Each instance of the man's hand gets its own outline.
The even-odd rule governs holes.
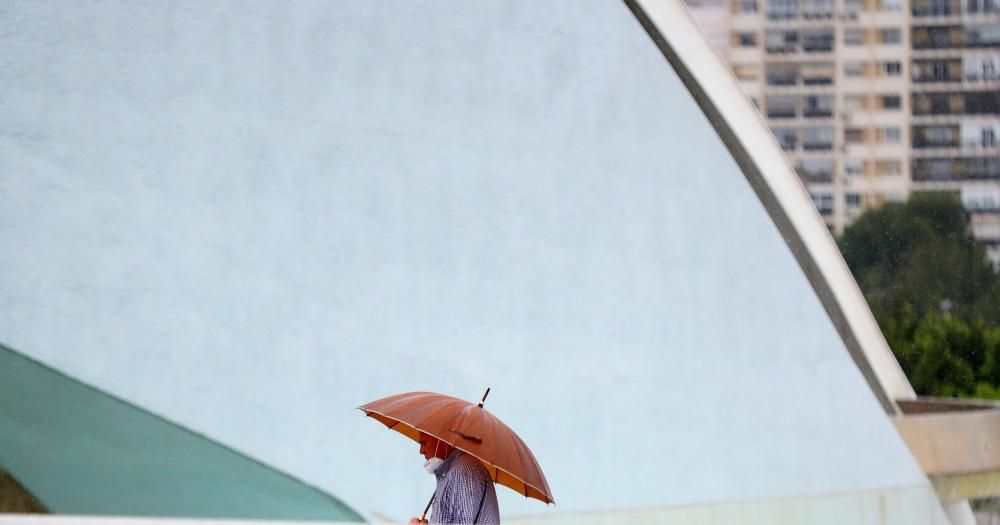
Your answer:
[[[429,523],[426,519],[422,520],[416,517],[412,518],[411,518],[408,525],[425,525]]]

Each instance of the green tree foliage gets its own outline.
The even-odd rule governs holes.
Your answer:
[[[891,203],[863,216],[844,232],[838,243],[846,261],[859,284],[889,344],[917,393],[922,395],[1000,398],[1000,277],[987,259],[984,247],[972,238],[967,214],[956,196],[940,193],[916,193],[905,203]]]

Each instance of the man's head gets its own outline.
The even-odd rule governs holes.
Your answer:
[[[420,444],[420,453],[424,456],[425,460],[430,460],[433,458],[446,459],[454,451],[454,447],[447,443],[427,434],[421,433],[419,442]]]
[[[419,442],[420,444],[420,452],[426,460],[424,467],[427,472],[433,474],[439,466],[443,464],[446,458],[451,455],[454,449],[451,445],[427,434],[421,433]]]

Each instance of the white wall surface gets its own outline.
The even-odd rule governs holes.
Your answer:
[[[487,406],[521,434],[544,468],[559,506],[550,509],[501,489],[503,515],[767,498],[928,485],[857,370],[791,253],[723,144],[628,9],[617,1],[357,2],[6,2],[0,8],[4,68],[0,69],[0,240],[7,252],[0,262],[0,342],[316,484],[359,509],[403,519],[420,511],[433,486],[413,445],[352,409],[365,401],[408,390],[435,390],[471,399],[493,386]]]

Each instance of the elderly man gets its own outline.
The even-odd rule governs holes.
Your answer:
[[[425,458],[425,469],[437,477],[437,484],[431,511],[430,523],[441,524],[467,524],[500,525],[498,504],[494,484],[489,473],[479,460],[430,435],[420,434],[420,452]],[[428,522],[417,518],[411,518],[409,525],[421,525]]]

